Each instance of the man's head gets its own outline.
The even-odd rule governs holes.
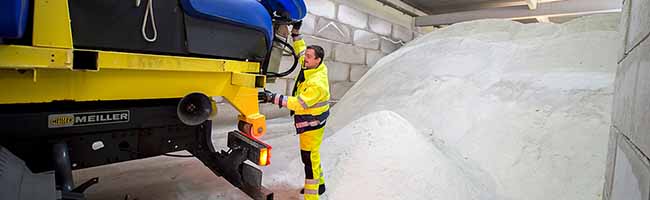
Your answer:
[[[309,46],[308,46],[305,52],[304,63],[305,63],[305,67],[309,69],[316,68],[320,65],[324,56],[324,51],[322,47],[317,45],[311,45]]]

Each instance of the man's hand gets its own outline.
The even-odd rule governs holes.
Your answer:
[[[265,90],[261,92],[258,92],[258,102],[261,103],[269,103],[273,102],[273,99],[275,94],[267,90]]]
[[[302,20],[298,20],[298,21],[292,23],[292,28],[291,33],[294,34],[300,34],[300,29],[302,25]]]
[[[271,103],[275,104],[279,106],[279,108],[286,107],[288,99],[288,97],[280,94],[277,94],[267,90],[262,91],[264,92],[258,92],[258,102],[261,103]]]
[[[302,24],[302,20],[298,20],[298,21],[292,23],[293,29],[299,30],[301,28]]]

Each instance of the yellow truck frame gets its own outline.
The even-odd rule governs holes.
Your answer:
[[[240,119],[254,125],[256,131],[254,135],[258,138],[266,133],[265,118],[259,111],[256,88],[264,88],[265,77],[256,73],[260,73],[260,63],[230,60],[128,53],[78,49],[73,48],[67,0],[36,0],[34,5],[33,46],[0,45],[0,84],[4,85],[0,104],[31,103],[39,103],[63,100],[85,101],[180,98],[193,92],[199,92],[209,96],[222,96],[232,104],[241,114]],[[97,58],[95,66],[74,66],[74,55],[82,52],[96,52]]]

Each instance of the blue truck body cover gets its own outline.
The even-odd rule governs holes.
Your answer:
[[[222,21],[256,29],[263,32],[267,38],[268,47],[271,47],[273,36],[273,30],[271,17],[265,7],[256,0],[181,0],[181,5],[186,13],[191,16],[211,20]]]
[[[0,3],[0,38],[21,38],[24,33],[28,17],[29,7],[29,0],[2,0]]]
[[[283,12],[287,12],[292,21],[303,19],[306,16],[307,12],[306,6],[303,0],[262,0],[261,3],[271,10],[276,11]]]
[[[185,12],[189,15],[211,20],[223,21],[252,28],[261,31],[266,35],[269,46],[272,41],[273,35],[273,30],[271,17],[268,11],[286,12],[292,20],[299,20],[305,17],[307,13],[307,9],[303,0],[263,0],[259,2],[255,0],[181,0],[181,4]],[[0,4],[0,38],[21,38],[24,33],[27,21],[29,9],[29,0],[3,0]]]

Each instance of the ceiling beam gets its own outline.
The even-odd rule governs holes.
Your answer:
[[[489,1],[477,2],[469,4],[465,3],[450,4],[448,5],[431,7],[427,11],[429,15],[435,15],[448,13],[457,12],[477,10],[493,8],[509,7],[513,6],[517,6],[528,5],[524,0],[503,0],[501,1]]]
[[[485,9],[498,8],[518,6],[527,6],[529,0],[491,0],[489,1],[485,1],[469,3],[460,3],[448,4],[440,6],[429,6],[423,5],[417,6],[413,6],[425,11],[430,15],[434,15],[450,13],[455,12],[469,11]],[[565,1],[563,0],[535,0],[537,5],[550,2],[559,1]],[[402,0],[406,3],[412,5],[408,0]]]
[[[536,20],[541,23],[549,23],[551,22],[548,16],[539,16],[541,17],[536,17]]]
[[[413,11],[398,5],[389,0],[376,0],[380,3],[384,5],[392,8],[412,17],[414,17],[423,16]],[[416,10],[414,7],[413,10]]]
[[[607,12],[619,12],[622,6],[622,2],[615,0],[569,0],[565,1],[555,1],[539,5],[536,10],[530,10],[528,6],[517,6],[498,8],[459,12],[435,15],[424,16],[415,18],[415,26],[423,26],[446,25],[466,21],[491,18],[516,19],[535,18],[541,16],[556,16],[582,14],[600,13]]]
[[[528,6],[530,10],[535,10],[537,9],[538,1],[539,0],[526,0]]]

